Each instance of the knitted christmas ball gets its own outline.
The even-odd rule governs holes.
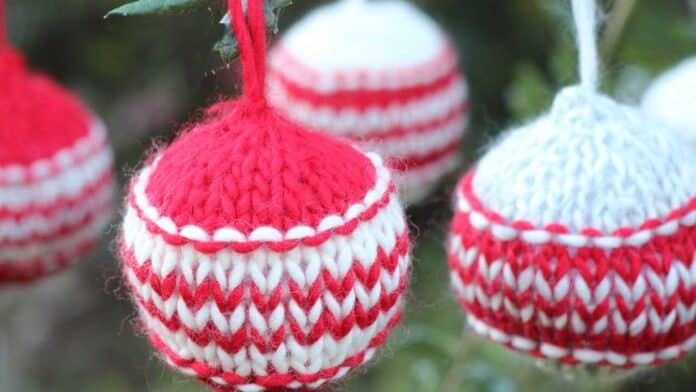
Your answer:
[[[696,146],[696,120],[693,110],[696,105],[696,58],[691,58],[681,63],[658,77],[651,85],[646,92],[643,99],[643,107],[645,111],[669,125],[676,131],[681,133],[691,145]]]
[[[74,97],[47,77],[27,70],[22,56],[13,49],[0,43],[0,283],[30,281],[58,270],[81,256],[97,242],[104,227],[110,219],[112,196],[112,156],[103,124]]]
[[[431,19],[409,3],[401,1],[353,1],[347,0],[323,6],[310,13],[285,34],[270,53],[269,99],[285,116],[305,126],[348,139],[369,150],[377,151],[395,172],[396,181],[405,202],[412,203],[422,200],[457,163],[459,147],[468,121],[468,95],[466,83],[459,70],[456,54],[447,36]]]
[[[237,101],[226,102],[212,108],[210,117],[179,136],[173,144],[156,154],[134,179],[129,194],[123,226],[121,247],[125,276],[140,313],[142,324],[152,343],[170,365],[221,390],[259,391],[269,388],[314,388],[340,377],[371,358],[399,320],[410,265],[408,232],[404,214],[387,168],[376,154],[364,154],[350,145],[323,134],[309,131],[282,118],[263,99],[264,42],[262,0],[249,0],[247,23],[242,13],[241,0],[229,0],[233,23],[241,48],[246,95]]]
[[[508,347],[543,358],[568,364],[606,365],[629,368],[638,365],[655,365],[681,356],[696,347],[696,261],[696,157],[690,149],[638,110],[620,105],[610,99],[583,87],[570,87],[559,92],[550,113],[525,126],[512,130],[484,156],[475,168],[463,177],[456,190],[456,210],[449,241],[449,261],[453,287],[474,331]]]

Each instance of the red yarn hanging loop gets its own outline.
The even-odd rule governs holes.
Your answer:
[[[6,11],[5,0],[0,0],[0,50],[4,49],[8,44],[7,34],[6,19]]]
[[[263,0],[247,0],[247,16],[244,15],[242,0],[228,0],[228,10],[230,14],[231,25],[238,42],[242,67],[242,74],[245,97],[252,101],[259,102],[265,102],[264,92],[266,64],[266,29],[263,11]]]

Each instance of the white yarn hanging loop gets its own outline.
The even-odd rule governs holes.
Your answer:
[[[572,8],[577,32],[576,32],[579,55],[579,69],[581,85],[592,90],[596,90],[598,86],[599,60],[596,37],[597,31],[597,11],[596,0],[572,0]]]

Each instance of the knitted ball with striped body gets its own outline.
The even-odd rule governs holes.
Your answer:
[[[551,111],[528,125],[509,131],[461,181],[456,190],[456,208],[448,245],[452,285],[473,330],[491,340],[544,359],[570,365],[585,364],[616,369],[657,364],[681,357],[696,345],[696,156],[680,139],[653,122],[639,110],[622,106],[596,92],[590,77],[583,76],[583,86],[565,88],[557,95]],[[575,4],[588,5],[587,0],[577,0]]]
[[[696,118],[693,111],[696,106],[696,58],[691,58],[681,63],[658,77],[649,87],[644,96],[642,104],[645,111],[670,126],[676,131],[682,134],[692,146],[696,146]]]
[[[362,153],[350,145],[290,123],[265,104],[263,93],[265,36],[261,0],[249,0],[246,19],[239,0],[228,1],[235,33],[239,40],[244,75],[245,95],[239,100],[215,105],[208,119],[181,135],[172,145],[155,155],[133,180],[126,209],[120,250],[124,261],[124,273],[149,338],[170,365],[221,390],[257,391],[272,388],[315,388],[339,377],[370,359],[400,318],[402,301],[410,267],[408,228],[388,170],[377,155]]]
[[[0,283],[29,282],[56,271],[82,256],[99,240],[101,232],[110,219],[113,190],[112,155],[102,123],[73,96],[47,77],[28,70],[20,53],[8,46],[5,40],[3,24],[0,40]],[[0,1],[0,13],[4,13],[4,3]]]
[[[345,0],[318,8],[292,27],[271,51],[269,79],[269,101],[285,115],[300,124],[351,140],[368,149],[373,149],[382,155],[395,172],[396,182],[405,201],[411,203],[422,200],[457,163],[459,146],[468,122],[467,86],[459,70],[456,54],[447,36],[433,21],[412,5],[396,0],[374,2]]]

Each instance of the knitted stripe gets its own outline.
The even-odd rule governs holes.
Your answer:
[[[6,253],[3,248],[3,258],[0,262],[0,283],[32,281],[39,277],[43,277],[56,272],[76,261],[99,241],[100,233],[111,219],[110,209],[94,214],[90,222],[80,230],[72,232],[58,240],[46,243],[35,244],[29,248],[8,249]]]
[[[399,90],[419,87],[431,84],[457,69],[457,57],[451,45],[446,45],[442,53],[431,61],[414,67],[407,67],[398,69],[372,70],[358,70],[331,72],[315,69],[310,66],[299,61],[283,46],[281,42],[274,47],[269,56],[270,74],[281,73],[298,87],[327,94],[339,91],[364,90]],[[443,36],[443,41],[448,39]]]
[[[111,170],[113,159],[112,153],[106,142],[104,129],[96,125],[89,138],[81,140],[70,149],[57,154],[52,161],[41,161],[28,167],[10,166],[0,168],[0,176],[6,181],[0,185],[3,191],[0,195],[1,214],[10,211],[18,213],[25,209],[48,207],[59,199],[64,198],[73,198],[80,194],[82,189],[97,181],[107,172]]]
[[[442,179],[443,173],[448,173],[457,168],[460,161],[459,153],[455,152],[442,156],[441,158],[426,165],[403,172],[397,173],[395,181],[400,185],[400,192],[405,200],[419,200],[426,196],[437,183]]]
[[[297,98],[284,88],[283,84],[272,79],[269,83],[269,101],[284,114],[290,118],[314,129],[325,130],[334,134],[364,135],[383,132],[389,133],[399,129],[408,129],[421,127],[425,124],[442,120],[454,110],[460,109],[464,106],[467,99],[468,91],[467,86],[461,78],[456,78],[442,88],[435,89],[427,95],[402,102],[393,103],[361,109],[353,105],[339,107],[323,104],[319,106]]]
[[[374,187],[367,192],[361,201],[347,208],[343,216],[329,215],[316,228],[304,225],[296,226],[284,232],[270,226],[256,227],[248,236],[233,227],[219,227],[211,233],[200,227],[193,225],[177,227],[171,218],[160,216],[158,210],[151,205],[145,193],[150,174],[157,165],[157,159],[152,165],[143,169],[132,185],[128,204],[142,220],[146,222],[148,231],[162,235],[167,242],[174,245],[193,244],[195,249],[204,253],[214,253],[226,247],[242,253],[252,251],[264,245],[276,252],[288,251],[301,244],[317,245],[327,240],[335,233],[349,235],[360,223],[371,219],[386,205],[398,203],[392,196],[394,188],[389,172],[376,154],[367,154],[374,167],[377,178]]]
[[[636,228],[621,228],[609,234],[590,228],[573,233],[558,223],[538,229],[527,222],[506,222],[494,212],[485,210],[471,190],[472,173],[462,180],[457,197],[457,213],[453,222],[449,248],[449,256],[453,287],[469,316],[469,322],[477,332],[515,348],[542,357],[569,363],[597,363],[628,367],[645,364],[655,364],[682,356],[696,345],[696,205],[694,201],[686,207],[675,211],[662,220],[650,220]]]
[[[204,380],[223,385],[231,384],[242,390],[255,390],[287,384],[291,387],[316,386],[343,375],[350,368],[368,360],[400,318],[401,298],[406,286],[409,267],[409,245],[407,228],[396,196],[392,190],[389,202],[371,218],[360,223],[347,234],[335,233],[319,244],[300,244],[289,251],[276,252],[266,247],[240,253],[227,248],[214,252],[200,252],[189,246],[169,243],[164,236],[149,232],[147,223],[139,218],[131,205],[125,219],[122,246],[125,274],[141,312],[141,318],[152,341],[172,365]]]
[[[380,86],[372,86],[372,89],[359,90],[355,89],[337,90],[326,92],[317,91],[316,86],[306,87],[300,85],[286,74],[288,67],[272,67],[268,76],[275,82],[279,84],[286,94],[309,105],[327,107],[338,110],[348,107],[360,111],[367,110],[373,107],[382,107],[394,105],[401,105],[424,98],[447,88],[461,79],[458,69],[454,67],[440,77],[427,84],[407,87],[400,89],[377,88]]]
[[[85,192],[76,198],[65,201],[61,201],[51,205],[49,209],[41,209],[37,211],[24,211],[24,215],[13,217],[0,217],[0,246],[3,250],[10,246],[29,245],[44,241],[49,241],[59,238],[72,231],[81,228],[92,215],[104,212],[108,213],[112,205],[114,189],[113,184],[113,174],[109,171],[96,183],[83,190]]]

